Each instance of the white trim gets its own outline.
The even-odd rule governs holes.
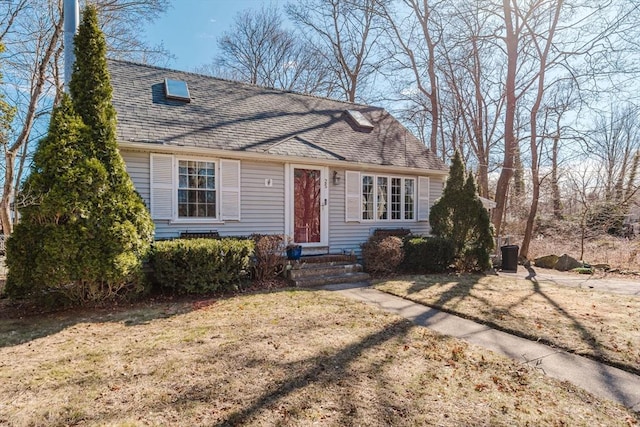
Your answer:
[[[150,195],[150,212],[153,219],[168,220],[174,219],[176,212],[176,192],[174,188],[176,179],[176,168],[174,156],[170,155],[151,153],[149,159],[149,163],[150,171],[149,175]],[[159,167],[162,166],[163,170]]]
[[[324,247],[328,246],[329,236],[329,215],[328,172],[328,167],[304,164],[285,164],[285,234],[295,240],[294,225],[295,218],[293,214],[294,208],[294,185],[295,181],[293,175],[296,169],[305,169],[320,170],[320,175],[321,186],[320,195],[320,242],[306,243],[297,243],[304,247]]]
[[[377,223],[385,224],[392,222],[413,223],[417,222],[417,213],[418,205],[417,201],[418,191],[417,186],[419,177],[410,175],[396,175],[365,173],[359,173],[360,178],[359,180],[360,198],[359,221],[366,224]],[[362,202],[362,177],[369,176],[373,178],[373,219],[366,219],[362,218],[363,205]],[[377,178],[382,177],[387,178],[388,190],[388,200],[387,198],[388,212],[387,219],[381,219],[377,218],[377,195],[378,191]],[[391,179],[396,178],[401,179],[401,204],[400,219],[392,219],[391,194],[390,190],[391,186]],[[413,216],[413,219],[405,219],[405,212],[406,180],[414,180]]]
[[[399,166],[379,165],[341,160],[307,158],[296,156],[287,156],[275,155],[263,152],[237,151],[232,152],[228,150],[201,147],[181,146],[174,144],[167,144],[160,142],[154,142],[118,141],[119,149],[170,154],[199,156],[217,158],[234,158],[240,160],[254,160],[262,162],[293,163],[320,166],[328,166],[340,169],[347,169],[357,171],[365,171],[375,173],[397,174],[422,176],[433,175],[446,176],[449,169],[428,169]]]
[[[149,165],[150,169],[149,177],[150,183],[150,208],[153,220],[169,220],[169,224],[193,224],[197,225],[212,224],[224,224],[225,220],[240,221],[241,209],[241,161],[236,159],[224,159],[209,157],[201,157],[181,155],[173,155],[150,153]],[[215,170],[215,186],[216,208],[215,217],[180,217],[178,213],[179,161],[193,161],[213,163]],[[223,213],[223,192],[228,192],[232,195],[237,194],[237,206],[232,215]],[[223,177],[223,164],[230,165],[236,165],[237,169],[231,172],[237,172],[236,178],[231,187],[225,185]],[[166,166],[170,162],[170,181],[167,173],[155,176],[155,167],[162,161],[166,162],[162,166]],[[162,205],[156,205],[157,201],[162,201]],[[226,178],[234,178],[231,174]],[[169,204],[168,209],[163,203]]]
[[[180,156],[176,155],[174,163],[174,216],[172,219],[172,223],[185,221],[197,223],[208,222],[215,223],[213,222],[221,223],[221,205],[220,188],[221,186],[220,159],[188,156]],[[212,163],[214,164],[214,176],[215,188],[214,188],[216,200],[216,217],[179,217],[179,202],[178,198],[179,184],[179,165],[180,161],[192,161]]]
[[[420,176],[422,177],[418,177],[417,200],[417,220],[423,222],[428,222],[430,213],[430,181],[429,177],[424,177]]]
[[[292,178],[291,166],[288,164],[284,164],[284,232],[288,239],[293,239],[292,225],[293,223],[292,216],[293,208],[292,181],[291,176]]]
[[[195,217],[193,218],[179,218],[170,220],[169,224],[174,224],[178,225],[183,224],[192,224],[196,225],[211,224],[215,224],[217,225],[222,224],[225,222],[215,218],[201,218]]]
[[[220,191],[219,200],[220,204],[218,210],[222,221],[228,220],[237,221],[241,221],[241,163],[239,160],[219,159],[219,166],[220,176],[218,181]]]

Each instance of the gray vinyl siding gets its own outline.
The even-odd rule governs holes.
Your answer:
[[[440,177],[435,177],[431,176],[430,179],[430,207],[441,197],[446,177],[438,176]]]
[[[284,234],[284,164],[260,162],[241,161],[241,221],[229,221],[205,224],[172,223],[166,220],[155,220],[155,239],[169,239],[179,237],[180,233],[186,231],[201,232],[216,231],[222,236],[246,236],[253,233],[272,234]],[[148,207],[150,203],[150,153],[123,151],[122,155],[129,173],[136,189],[141,195]],[[272,179],[272,187],[265,186],[265,179]]]
[[[226,221],[222,223],[201,224],[173,223],[166,221],[156,220],[156,239],[177,238],[182,231],[217,231],[223,236],[245,236],[253,233],[272,234],[284,234],[285,224],[285,180],[283,163],[248,161],[242,160],[241,165],[241,221]],[[408,228],[415,234],[427,235],[431,232],[428,222],[406,221],[383,221],[345,222],[345,169],[336,169],[341,182],[334,186],[332,178],[334,169],[330,169],[329,178],[329,253],[360,253],[360,244],[366,241],[376,228]],[[121,151],[128,170],[136,189],[149,207],[150,201],[150,154],[146,152]],[[431,176],[430,181],[430,201],[431,205],[441,196],[444,178]],[[272,187],[265,186],[265,179],[271,179]]]
[[[125,162],[126,169],[132,180],[137,191],[143,199],[148,208],[150,205],[150,156],[148,152],[121,151],[121,154]]]
[[[405,221],[381,221],[345,222],[345,169],[331,169],[329,175],[333,177],[333,171],[337,170],[340,181],[339,185],[330,184],[329,193],[329,247],[331,253],[348,253],[352,251],[360,255],[360,244],[366,241],[376,228],[401,228],[410,229],[413,234],[420,235],[428,235],[430,231],[429,222]],[[430,177],[430,205],[440,196],[442,189],[442,178]],[[404,176],[396,174],[389,174],[393,176]]]

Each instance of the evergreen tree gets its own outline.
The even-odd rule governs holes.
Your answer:
[[[7,262],[9,269],[6,291],[12,296],[42,295],[54,290],[76,303],[115,297],[137,285],[144,257],[149,249],[153,231],[153,223],[143,201],[135,191],[117,148],[115,111],[111,103],[111,87],[106,66],[104,37],[98,27],[95,6],[88,6],[83,13],[83,19],[75,40],[76,60],[70,86],[71,98],[65,95],[52,114],[48,135],[38,145],[31,172],[22,189],[35,203],[21,210],[22,219],[7,243]]]
[[[483,270],[490,268],[490,253],[494,246],[491,224],[487,210],[483,206],[477,194],[477,188],[473,176],[469,173],[466,179],[464,167],[460,154],[456,152],[449,171],[449,175],[442,196],[433,206],[430,213],[430,221],[433,235],[451,240],[455,247],[455,255],[459,265],[462,269]]]

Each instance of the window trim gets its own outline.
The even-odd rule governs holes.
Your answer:
[[[366,223],[375,223],[406,222],[404,223],[418,222],[417,217],[418,202],[417,204],[418,177],[412,176],[406,176],[390,174],[360,173],[359,179],[360,195],[361,199],[360,208],[360,221]],[[372,219],[364,219],[364,202],[363,183],[364,177],[373,177],[373,206]],[[387,182],[387,197],[386,201],[387,209],[387,219],[378,219],[378,178],[386,178]],[[400,209],[400,219],[392,219],[393,215],[391,199],[391,183],[394,178],[401,180]],[[406,180],[413,180],[413,219],[405,219],[405,212]]]
[[[174,222],[177,221],[181,222],[185,221],[192,222],[205,222],[209,223],[214,222],[221,222],[220,193],[220,166],[219,159],[189,158],[180,157],[176,156],[174,169],[176,178],[174,184],[175,203],[174,218]],[[215,216],[193,217],[179,215],[180,204],[179,197],[180,190],[194,190],[198,191],[198,189],[184,188],[180,188],[180,162],[190,162],[190,161],[202,163],[212,163],[214,172],[214,186],[213,190],[215,193]]]
[[[220,158],[200,157],[192,156],[174,155],[174,172],[173,188],[174,196],[173,217],[170,221],[171,224],[220,224],[224,222],[221,218],[220,194],[221,192],[219,180],[220,172]],[[178,213],[179,205],[178,197],[179,183],[179,165],[180,161],[196,161],[213,163],[215,172],[214,171],[216,182],[215,194],[216,202],[216,217],[180,217]]]

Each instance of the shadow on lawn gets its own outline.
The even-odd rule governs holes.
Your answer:
[[[408,290],[408,294],[417,293],[421,291],[432,287],[453,284],[448,290],[441,292],[439,298],[434,302],[427,305],[447,311],[455,311],[456,304],[467,298],[472,298],[481,302],[490,309],[493,309],[491,302],[484,298],[470,294],[479,281],[482,276],[477,274],[467,274],[465,275],[445,275],[423,276],[430,279],[425,282],[414,281],[413,285]],[[447,308],[444,307],[451,302],[452,304]],[[439,279],[432,282],[432,278]]]
[[[368,350],[392,339],[405,336],[413,326],[408,320],[398,320],[387,327],[365,337],[358,342],[345,347],[334,353],[324,356],[315,357],[294,363],[298,365],[310,365],[310,367],[299,374],[291,377],[272,390],[264,393],[251,404],[239,411],[232,413],[224,420],[219,422],[215,426],[228,426],[243,425],[249,422],[252,416],[258,414],[261,410],[271,408],[280,400],[314,383],[319,383],[327,389],[330,385],[339,383],[348,379],[350,375],[348,371],[350,364],[360,357]],[[342,399],[340,403],[340,412],[343,418],[340,424],[349,425],[355,421],[356,409],[349,399]],[[390,358],[387,363],[392,363]],[[295,367],[290,371],[295,372]]]
[[[456,282],[440,295],[436,301],[426,304],[431,307],[467,318],[499,330],[529,339],[535,340],[561,348],[570,352],[575,352],[575,349],[569,348],[561,343],[546,340],[536,334],[534,330],[530,331],[522,330],[512,330],[501,325],[499,319],[491,320],[471,315],[458,313],[456,309],[457,303],[470,298],[480,301],[493,315],[509,315],[512,309],[521,305],[534,296],[539,296],[558,314],[568,320],[572,328],[578,332],[581,342],[589,348],[589,352],[581,352],[581,354],[595,360],[637,373],[633,368],[626,365],[608,360],[598,343],[597,339],[589,329],[574,316],[565,310],[561,305],[542,289],[536,277],[538,273],[530,266],[526,266],[528,273],[525,279],[532,283],[532,290],[517,301],[503,308],[497,309],[489,300],[476,295],[472,295],[472,291],[482,276],[472,275],[456,277],[444,276],[439,280],[432,282],[433,278],[420,282],[416,280],[408,290],[408,294],[417,293],[425,289]],[[626,398],[617,388],[614,381],[602,366],[598,373],[609,385],[611,390],[619,396],[621,402]]]
[[[219,300],[235,297],[244,293],[232,294],[224,294],[195,296],[164,296],[160,295],[132,303],[115,302],[109,306],[99,307],[76,307],[53,311],[43,311],[42,307],[26,301],[21,303],[14,302],[7,308],[9,301],[0,301],[0,348],[23,344],[41,338],[53,335],[75,325],[85,323],[122,323],[126,326],[133,326],[142,325],[158,319],[170,318],[203,308],[214,303]]]
[[[557,302],[542,290],[539,283],[536,278],[536,273],[532,266],[526,266],[528,274],[525,279],[532,282],[534,289],[534,293],[541,296],[559,313],[570,321],[575,330],[579,332],[583,343],[587,345],[593,352],[594,359],[607,362],[607,358],[602,352],[600,346],[598,346],[596,337],[576,318],[563,309]],[[616,381],[603,366],[599,364],[598,375],[604,379],[608,385],[610,390],[615,394],[619,401],[624,402],[628,402],[628,397],[616,387]],[[636,402],[629,402],[627,406],[631,406]],[[624,365],[619,367],[626,368]]]
[[[517,335],[532,339],[540,340],[542,337],[537,336],[535,331],[513,331],[500,325],[499,318],[503,315],[509,315],[513,309],[521,305],[534,296],[540,296],[557,313],[568,320],[572,326],[579,334],[583,343],[589,347],[592,352],[589,356],[599,360],[606,360],[605,355],[597,343],[596,337],[575,317],[570,314],[556,301],[549,295],[543,291],[536,277],[536,271],[530,266],[526,266],[528,273],[525,279],[531,282],[533,287],[531,291],[513,303],[503,308],[496,308],[491,300],[472,293],[474,288],[483,276],[478,275],[442,276],[442,280],[421,282],[417,281],[407,290],[410,295],[435,286],[449,285],[454,282],[447,290],[441,293],[436,301],[427,303],[432,307],[455,314],[461,314],[456,311],[457,305],[467,299],[477,300],[495,317],[489,320],[468,314],[464,316],[504,331],[516,333]],[[574,350],[555,342],[548,342],[570,351]]]

